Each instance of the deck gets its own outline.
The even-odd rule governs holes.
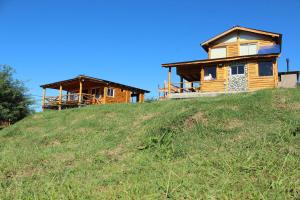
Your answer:
[[[45,97],[43,104],[43,109],[56,109],[58,110],[68,108],[78,107],[82,106],[98,104],[102,104],[102,97],[96,98],[95,95],[87,94],[82,93],[81,95],[78,93],[74,93],[72,94],[62,95],[61,97],[59,96],[49,96]]]

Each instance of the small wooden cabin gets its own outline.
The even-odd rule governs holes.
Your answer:
[[[71,79],[69,79],[39,86],[43,88],[42,105],[43,110],[46,109],[56,109],[60,110],[66,108],[97,104],[118,103],[127,103],[132,102],[135,98],[136,102],[144,103],[144,97],[145,93],[149,93],[149,91],[134,87],[129,86],[106,80],[91,77],[83,75],[80,75],[76,77]],[[46,96],[46,88],[59,90],[58,96]]]
[[[187,93],[226,93],[257,90],[265,88],[274,88],[278,86],[278,69],[277,60],[281,53],[282,35],[283,34],[236,26],[206,41],[201,44],[202,48],[207,52],[208,59],[161,64],[163,67],[168,69],[168,81],[160,91],[164,93],[164,97],[183,96]],[[176,73],[179,77],[179,81],[172,81],[171,78],[172,69],[176,69]]]

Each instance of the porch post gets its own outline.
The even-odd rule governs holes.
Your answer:
[[[45,102],[46,94],[46,88],[43,88],[42,99],[42,110],[44,111]]]
[[[62,106],[61,108],[62,102],[62,85],[60,85],[59,92],[59,110],[61,110]]]
[[[128,103],[131,103],[131,97],[132,93],[133,92],[129,91],[129,95],[127,96],[129,96],[129,100]]]
[[[183,82],[183,78],[184,77],[180,76],[180,93],[183,93],[183,85],[184,87]]]
[[[168,74],[168,97],[170,95],[171,91],[171,67],[169,67]]]
[[[103,104],[106,104],[107,91],[107,87],[104,87],[103,100]]]
[[[144,101],[144,97],[143,99],[144,95],[145,94],[139,93],[139,103],[143,103]]]
[[[79,97],[78,102],[80,106],[82,102],[82,89],[83,87],[82,80],[80,80],[79,85],[80,86],[79,89]]]

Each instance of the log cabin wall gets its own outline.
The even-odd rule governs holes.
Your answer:
[[[202,68],[201,73],[201,90],[204,92],[224,92],[225,88],[226,76],[227,68],[226,70],[226,65],[224,65],[220,67],[218,66],[216,69],[216,77],[218,77],[214,80],[204,80],[204,68]]]
[[[106,87],[108,88],[112,88],[114,91],[114,96],[108,96],[107,94],[106,99],[106,103],[126,103],[130,102],[130,98],[132,98],[128,95],[130,95],[130,91],[120,88],[116,87]]]
[[[130,103],[131,101],[131,97],[132,91],[131,91],[127,89],[115,86],[112,86],[100,85],[87,88],[89,87],[84,87],[83,89],[88,91],[88,94],[92,94],[92,90],[95,89],[99,89],[100,93],[101,97],[106,99],[104,101],[106,104],[111,103]],[[108,88],[110,88],[114,90],[114,96],[110,96],[106,95],[106,98],[104,94],[104,90],[105,86],[107,91]],[[142,102],[144,102],[144,94],[142,94]],[[74,90],[73,92],[78,92],[78,90]]]
[[[278,83],[278,75],[277,62],[276,60],[271,62],[273,62],[273,76],[259,76],[258,61],[252,61],[247,63],[248,71],[248,90],[251,91],[262,89],[273,88],[277,87]]]

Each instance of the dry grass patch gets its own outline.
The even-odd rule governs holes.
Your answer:
[[[243,127],[244,126],[244,122],[238,119],[230,119],[230,121],[228,121],[225,123],[225,127],[224,128],[228,130],[230,130]]]
[[[196,124],[202,123],[202,124],[206,125],[208,124],[208,120],[205,114],[201,111],[200,111],[196,113],[185,120],[184,125],[185,127],[189,129],[193,127]]]

